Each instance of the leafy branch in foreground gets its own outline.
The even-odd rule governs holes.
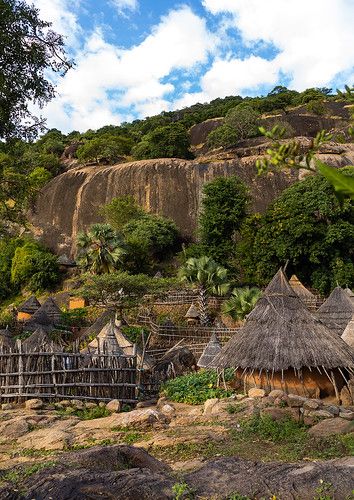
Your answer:
[[[313,140],[309,148],[304,149],[299,141],[293,140],[289,142],[281,143],[286,131],[280,127],[276,125],[272,130],[268,131],[263,127],[259,128],[260,132],[266,137],[274,141],[270,148],[266,149],[267,157],[257,160],[256,165],[259,175],[271,170],[287,168],[304,169],[316,173],[321,173],[333,186],[337,196],[340,199],[347,197],[354,199],[354,182],[353,178],[330,166],[320,161],[316,156],[322,146],[332,140],[333,135],[323,130],[319,132]],[[354,136],[354,87],[345,86],[345,92],[338,91],[338,98],[352,104],[353,108],[351,115],[351,122],[353,123],[348,130],[349,135]]]

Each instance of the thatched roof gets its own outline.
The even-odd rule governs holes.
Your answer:
[[[341,336],[354,313],[354,303],[351,299],[346,291],[340,287],[336,287],[324,303],[320,307],[317,312],[317,317],[331,330]]]
[[[342,335],[342,339],[350,346],[354,349],[354,313],[346,328],[345,329],[343,334]]]
[[[30,337],[23,341],[22,346],[24,352],[31,352],[50,351],[54,351],[61,352],[62,350],[60,346],[55,343],[50,338],[47,333],[43,328],[39,327],[39,328],[35,330]]]
[[[212,362],[214,359],[216,355],[220,353],[222,348],[217,336],[214,332],[211,336],[209,343],[208,343],[203,352],[197,363],[197,366],[204,368],[209,366]]]
[[[102,329],[96,338],[89,344],[89,348],[92,348],[98,352],[99,351],[104,354],[108,354],[115,355],[119,356],[124,354],[123,350],[119,345],[115,333],[115,326],[112,318]]]
[[[41,305],[41,310],[45,312],[51,321],[55,324],[57,324],[61,322],[62,314],[60,309],[52,297],[50,297]]]
[[[345,291],[349,296],[350,297],[354,300],[354,292],[348,287],[347,287],[344,289]]]
[[[11,333],[8,329],[2,329],[4,330],[0,330],[0,345],[1,349],[3,347],[7,349],[13,348],[15,344],[15,341]]]
[[[106,310],[98,317],[90,327],[86,329],[82,336],[80,337],[80,341],[83,340],[96,337],[104,327],[110,320],[114,318],[115,313],[111,310]]]
[[[161,271],[157,271],[155,275],[154,274],[154,278],[160,279],[164,276],[163,275]]]
[[[76,267],[77,265],[75,261],[76,260],[71,259],[65,254],[58,256],[57,262],[59,265],[67,267]]]
[[[315,296],[305,287],[297,277],[296,275],[292,275],[289,281],[289,283],[292,288],[299,297],[304,300],[315,300]]]
[[[198,308],[193,304],[192,303],[188,310],[186,314],[185,313],[185,318],[188,319],[199,319],[200,314]]]
[[[281,268],[270,283],[252,311],[248,316],[244,325],[229,341],[211,363],[213,367],[223,368],[230,367],[238,368],[248,371],[265,371],[273,373],[289,369],[300,370],[305,367],[324,369],[346,368],[354,369],[354,351],[339,337],[335,336],[318,320],[307,309],[290,286]]]
[[[40,302],[37,299],[34,295],[30,297],[18,308],[18,312],[22,312],[30,314],[34,314],[41,306]]]
[[[46,313],[41,306],[41,308],[36,311],[30,319],[26,321],[25,326],[25,330],[28,331],[34,331],[41,327],[42,328],[47,331],[51,329],[53,329],[53,323],[49,317]]]

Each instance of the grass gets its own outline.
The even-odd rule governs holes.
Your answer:
[[[32,448],[26,448],[24,449],[17,450],[13,452],[12,451],[11,458],[20,457],[24,457],[39,458],[52,455],[56,452],[52,450],[39,450]]]
[[[145,441],[149,439],[151,435],[151,433],[142,432],[135,429],[131,427],[114,427],[110,429],[112,430],[111,431],[116,433],[120,433],[122,435],[118,438],[120,442],[124,442],[126,444],[133,444],[140,441]]]
[[[10,482],[14,484],[17,484],[26,479],[32,475],[46,468],[56,465],[56,461],[47,461],[49,462],[44,462],[25,467],[21,467],[17,469],[9,471],[4,474],[0,477],[0,482]]]
[[[211,370],[201,370],[196,373],[193,373],[175,378],[168,381],[162,386],[162,394],[172,401],[195,405],[203,404],[206,400],[214,398],[225,398],[231,395],[233,391],[217,387],[217,375],[215,371]],[[232,376],[226,369],[225,379],[227,380]]]
[[[107,408],[98,406],[97,407],[86,409],[75,409],[71,407],[68,407],[64,409],[60,409],[56,410],[57,415],[65,417],[70,416],[76,416],[82,420],[90,420],[109,416],[111,414]]]
[[[226,408],[227,413],[232,414],[234,414],[239,413],[243,411],[248,407],[246,406],[248,405],[240,403],[242,404],[229,404]]]
[[[174,500],[191,500],[195,498],[195,492],[187,483],[183,482],[177,482],[179,483],[175,483],[172,487],[172,491],[174,495]]]
[[[324,438],[314,437],[308,434],[306,426],[290,418],[286,418],[280,421],[273,421],[270,416],[266,415],[261,417],[257,416],[242,419],[238,428],[231,428],[222,440],[210,440],[206,442],[192,443],[177,443],[168,447],[153,447],[150,452],[157,458],[172,463],[178,461],[185,461],[196,458],[210,459],[219,456],[238,456],[245,459],[267,461],[275,460],[289,462],[305,459],[330,459],[352,455],[354,448],[354,433],[343,435],[336,435]]]

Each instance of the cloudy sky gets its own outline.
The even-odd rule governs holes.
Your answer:
[[[341,87],[346,83],[354,84],[354,0],[189,0],[180,2],[175,0],[27,0],[41,10],[41,18],[52,22],[55,30],[66,37],[67,50],[76,62],[76,67],[57,82],[58,96],[41,113],[47,117],[48,127],[57,127],[63,131],[84,130],[144,117],[229,95],[265,95],[278,83],[299,90],[314,86]]]

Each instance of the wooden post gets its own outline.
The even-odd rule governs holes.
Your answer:
[[[21,340],[17,340],[19,353],[18,364],[18,377],[19,395],[20,403],[22,398],[24,380],[23,375],[23,367],[22,348],[22,344]]]

